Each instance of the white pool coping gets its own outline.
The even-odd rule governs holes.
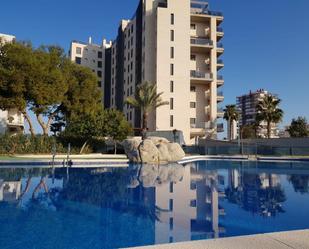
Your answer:
[[[273,233],[245,236],[205,240],[185,242],[166,244],[149,246],[139,247],[130,247],[130,249],[292,249],[309,249],[309,230],[296,230],[298,231],[293,231]]]

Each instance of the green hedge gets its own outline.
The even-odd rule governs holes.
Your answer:
[[[24,154],[51,154],[54,145],[56,145],[56,149],[57,153],[67,153],[67,143],[58,141],[55,137],[50,137],[38,135],[37,136],[23,135],[18,135],[14,136],[8,135],[0,135],[0,155]],[[70,149],[72,153],[78,153],[80,148],[74,147]]]

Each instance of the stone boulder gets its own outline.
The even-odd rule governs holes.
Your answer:
[[[150,137],[142,141],[140,138],[136,138],[126,139],[122,144],[124,148],[126,154],[131,162],[135,163],[158,164],[167,164],[172,162],[176,162],[182,159],[185,155],[184,151],[179,144],[169,142],[167,139],[159,137]]]

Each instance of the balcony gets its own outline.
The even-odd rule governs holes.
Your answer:
[[[211,73],[207,73],[193,70],[190,71],[191,83],[205,83],[205,82],[207,83],[212,81],[213,79],[213,75]]]
[[[217,40],[219,41],[223,38],[224,34],[224,31],[222,27],[217,27]]]
[[[213,48],[213,41],[208,39],[202,38],[191,38],[190,42],[191,44],[191,51],[196,53],[200,53],[207,52],[212,48]]]
[[[217,66],[218,70],[219,70],[224,67],[224,61],[222,59],[218,59],[217,62]]]
[[[222,54],[224,51],[224,47],[222,43],[217,43],[217,52],[218,54]]]
[[[217,93],[217,102],[222,102],[224,99],[223,93],[224,92],[220,91],[218,92]]]
[[[217,81],[220,82],[224,83],[224,79],[222,75],[217,75]]]
[[[217,117],[219,118],[223,118],[224,116],[224,112],[223,108],[218,108],[217,113]]]

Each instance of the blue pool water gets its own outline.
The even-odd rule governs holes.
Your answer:
[[[43,249],[118,248],[241,235],[309,228],[309,164],[232,162],[214,161],[204,161],[185,165],[151,166],[142,166],[132,165],[128,168],[72,169],[56,169],[53,173],[52,169],[8,169],[0,168],[0,249]]]

